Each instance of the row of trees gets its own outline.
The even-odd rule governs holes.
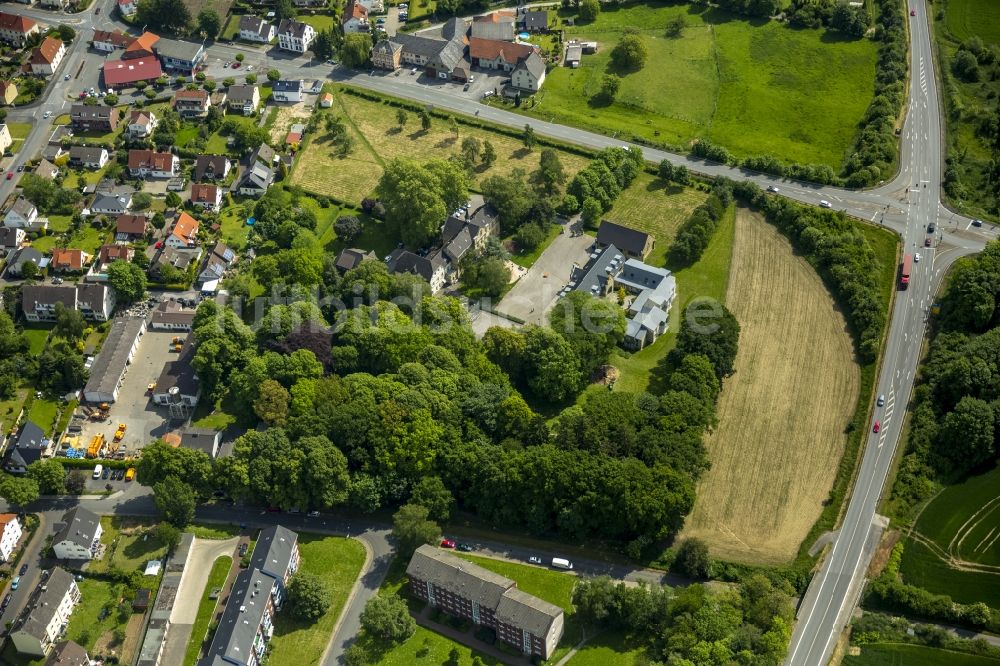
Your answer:
[[[585,224],[595,229],[600,222],[601,215],[609,210],[622,191],[627,188],[645,166],[641,150],[615,147],[605,149],[596,154],[593,160],[583,169],[579,171],[567,187],[567,194],[564,198],[562,208],[567,214],[581,212]]]
[[[669,252],[670,263],[678,268],[693,264],[699,259],[711,240],[722,218],[733,199],[732,189],[723,181],[717,181],[709,198],[695,209],[690,216],[680,227]],[[663,169],[661,164],[661,174]]]
[[[623,631],[645,642],[648,655],[659,662],[672,664],[753,664],[778,666],[783,661],[791,635],[793,612],[791,601],[794,591],[786,582],[754,574],[732,588],[711,590],[700,583],[676,590],[659,586],[630,587],[605,577],[581,580],[574,588],[573,601],[578,618],[591,628]]]

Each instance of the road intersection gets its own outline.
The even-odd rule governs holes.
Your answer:
[[[903,419],[890,411],[906,407],[913,384],[929,310],[948,268],[957,259],[980,250],[998,235],[995,229],[971,227],[971,220],[946,208],[940,200],[943,133],[929,22],[925,3],[909,0],[907,11],[916,10],[917,16],[910,19],[911,47],[909,99],[900,144],[900,169],[892,180],[870,190],[852,190],[793,181],[621,141],[614,138],[532,118],[481,103],[457,87],[383,73],[359,74],[306,57],[292,58],[249,46],[217,43],[207,48],[209,62],[230,61],[239,51],[259,74],[275,68],[288,78],[327,79],[399,97],[443,111],[470,116],[515,129],[530,125],[541,136],[594,149],[627,145],[641,150],[648,161],[669,160],[702,174],[756,182],[760,187],[777,186],[782,196],[814,206],[824,199],[849,215],[883,225],[899,234],[906,253],[922,250],[929,223],[937,227],[925,260],[915,264],[908,291],[896,292],[876,392],[890,396],[889,411],[876,412],[874,419],[883,416],[883,428],[866,439],[851,495],[833,543],[801,602],[787,662],[794,666],[819,666],[825,664],[862,590],[868,563],[885,521],[875,514],[898,446]],[[95,15],[92,9],[74,16],[27,9],[17,11],[48,24],[69,23],[79,32],[60,70],[39,101],[29,108],[11,109],[8,120],[34,124],[17,161],[37,154],[51,131],[52,120],[44,118],[44,111],[63,112],[72,90],[80,88],[79,76],[95,77],[91,69],[100,57],[86,47],[92,28],[111,29],[112,0],[96,0],[102,15]],[[362,589],[346,612],[325,663],[333,664],[358,630],[357,619],[366,600],[378,589],[391,555],[386,529],[369,526],[359,537],[368,540],[374,554],[372,568],[363,575]],[[152,514],[151,506],[137,498],[113,506],[112,512]],[[0,180],[0,200],[5,199],[15,188],[17,180]]]

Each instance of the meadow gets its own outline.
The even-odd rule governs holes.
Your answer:
[[[842,40],[822,30],[792,29],[778,22],[751,22],[698,5],[650,3],[617,7],[607,6],[593,23],[566,27],[564,37],[599,42],[598,54],[584,56],[578,69],[556,67],[550,72],[535,105],[520,110],[536,117],[625,137],[635,137],[683,148],[698,138],[709,138],[739,156],[770,154],[786,162],[823,163],[838,170],[854,140],[858,124],[873,95],[877,44],[867,40]],[[624,75],[616,101],[610,105],[594,100],[605,74],[610,71],[610,52],[626,27],[638,28],[650,54],[645,69]],[[665,36],[666,23],[680,14],[688,24],[679,37]]]
[[[1000,661],[992,658],[921,646],[904,644],[879,643],[863,646],[860,656],[845,656],[842,662],[843,666],[997,666]]]
[[[699,484],[694,507],[687,520],[683,535],[703,539],[717,558],[752,563],[780,563],[791,559],[821,512],[846,444],[845,425],[849,422],[857,400],[860,375],[844,320],[818,275],[803,258],[795,256],[787,239],[757,214],[738,209],[731,272],[740,278],[729,281],[725,301],[742,326],[734,374],[725,380],[717,411],[719,424],[705,439],[712,465]]]
[[[994,607],[1000,607],[1000,549],[996,546],[1000,537],[1000,469],[995,469],[945,489],[926,506],[917,520],[906,544],[900,571],[905,581],[937,593],[950,595],[956,601],[967,603],[983,601]]]
[[[337,156],[333,144],[321,128],[307,145],[293,170],[290,182],[312,192],[353,204],[360,203],[359,199],[374,190],[386,162],[396,158],[406,158],[421,162],[437,158],[445,158],[459,151],[462,141],[469,136],[479,139],[481,144],[489,141],[495,147],[497,158],[490,168],[479,167],[473,177],[473,189],[485,178],[497,174],[507,174],[516,167],[530,173],[538,168],[540,148],[530,151],[525,150],[520,140],[491,130],[459,124],[455,133],[444,119],[434,117],[430,130],[422,130],[417,115],[408,110],[406,125],[399,127],[394,107],[334,90],[333,112],[344,119],[353,142],[352,150],[344,157]],[[574,153],[559,151],[564,170],[569,178],[588,163],[588,159]]]
[[[1000,44],[1000,4],[992,0],[948,0],[945,20],[948,29],[958,40],[964,40],[970,37],[977,36],[990,43]]]

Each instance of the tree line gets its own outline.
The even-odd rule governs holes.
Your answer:
[[[713,183],[712,192],[707,200],[696,208],[685,222],[681,225],[669,250],[668,257],[671,264],[678,268],[689,266],[698,261],[714,235],[720,221],[733,200],[732,189],[726,181],[718,180]],[[673,179],[674,167],[666,161],[666,169],[661,162],[660,170],[661,176],[668,172]]]

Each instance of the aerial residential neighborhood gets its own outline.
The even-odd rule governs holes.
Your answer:
[[[997,176],[1000,16],[983,0],[842,2],[838,0],[491,4],[362,0],[197,3],[190,0],[17,0],[0,10],[0,664],[16,666],[343,664],[374,666],[401,664],[787,664],[791,666],[1000,663],[1000,593],[996,578],[1000,437],[993,342],[1000,319],[1000,180]]]

